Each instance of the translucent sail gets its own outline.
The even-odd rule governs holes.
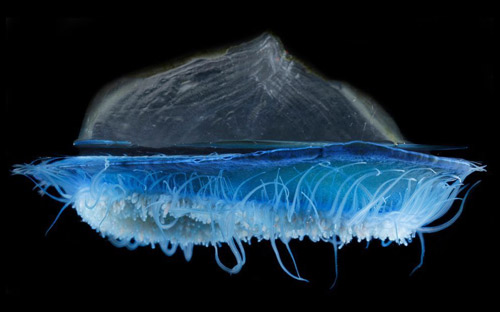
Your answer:
[[[379,105],[347,84],[325,80],[289,56],[278,39],[268,34],[264,34],[254,40],[229,49],[222,55],[194,59],[178,67],[153,74],[119,79],[103,89],[95,98],[86,115],[78,141],[84,145],[93,142],[111,142],[128,143],[138,146],[160,148],[176,145],[228,141],[252,141],[346,142],[355,140],[400,143],[404,140],[393,120]]]

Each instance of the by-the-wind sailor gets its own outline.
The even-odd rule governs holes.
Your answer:
[[[293,259],[288,243],[292,238],[331,242],[335,250],[353,239],[369,241],[373,239],[407,245],[417,234],[438,231],[452,224],[463,209],[464,178],[476,171],[484,171],[484,167],[466,160],[440,157],[420,152],[417,145],[407,145],[394,122],[381,107],[346,84],[323,79],[289,56],[275,37],[265,34],[255,39],[232,48],[222,55],[194,59],[173,69],[123,78],[107,86],[96,96],[85,117],[79,138],[75,143],[83,151],[80,156],[39,160],[29,164],[15,166],[14,173],[30,177],[42,192],[63,203],[63,210],[70,206],[93,228],[116,245],[132,248],[145,245],[158,245],[169,256],[180,247],[189,261],[195,245],[213,246],[218,265],[229,273],[239,272],[246,260],[244,244],[253,239],[270,241],[280,265],[287,274],[303,281],[297,268],[287,268],[283,263],[275,242],[282,241]],[[218,247],[227,243],[235,258],[235,266],[223,265],[218,256]],[[462,200],[455,215],[437,225],[428,225],[445,215],[457,199]]]

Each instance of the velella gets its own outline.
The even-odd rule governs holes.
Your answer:
[[[193,59],[175,68],[155,70],[120,79],[108,85],[95,97],[86,114],[79,137],[74,144],[82,150],[79,156],[40,159],[30,164],[16,166],[14,173],[30,177],[42,193],[62,203],[62,211],[71,206],[86,223],[117,246],[133,249],[139,246],[158,246],[168,256],[181,249],[188,261],[192,256],[194,246],[213,247],[218,266],[231,273],[238,273],[246,261],[244,244],[264,240],[270,241],[278,261],[286,274],[304,281],[297,267],[285,267],[276,243],[282,242],[294,259],[288,244],[293,238],[332,243],[335,251],[353,240],[377,240],[406,245],[418,235],[441,230],[451,225],[460,215],[467,192],[465,180],[472,172],[485,170],[480,164],[461,159],[440,157],[422,151],[431,148],[407,143],[393,120],[377,103],[348,84],[324,79],[290,56],[276,37],[265,34],[255,39],[229,49],[223,54]],[[227,245],[234,255],[236,265],[223,264],[218,255],[221,245]],[[456,213],[450,218],[442,220],[456,201],[460,202]]]

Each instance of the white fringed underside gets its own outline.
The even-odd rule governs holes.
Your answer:
[[[358,222],[343,217],[336,219],[328,216],[325,212],[311,209],[309,214],[294,214],[290,220],[284,210],[274,211],[272,206],[254,201],[241,202],[226,202],[216,199],[180,198],[174,203],[169,195],[142,195],[135,193],[115,201],[104,195],[96,202],[89,193],[83,192],[76,197],[74,207],[85,222],[104,236],[141,245],[158,244],[167,240],[171,243],[186,246],[191,244],[208,246],[234,238],[246,242],[253,238],[258,240],[282,238],[287,241],[291,239],[302,239],[306,236],[313,241],[329,240],[337,236],[341,245],[349,243],[354,237],[359,241],[376,239],[389,240],[406,245],[415,235],[420,226],[426,223],[426,220],[410,218],[400,211],[364,218]]]

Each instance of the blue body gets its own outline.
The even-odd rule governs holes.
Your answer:
[[[243,242],[266,239],[271,241],[278,260],[286,272],[296,278],[301,279],[297,271],[294,275],[282,265],[275,243],[278,238],[288,247],[289,240],[307,237],[314,241],[330,241],[336,249],[354,239],[365,240],[377,239],[406,244],[418,233],[440,230],[450,225],[456,218],[444,222],[441,226],[427,227],[427,225],[443,216],[450,208],[463,188],[463,180],[470,174],[484,168],[465,160],[438,157],[386,145],[356,141],[295,148],[283,148],[244,153],[231,153],[190,156],[82,156],[41,160],[37,163],[18,166],[13,172],[31,177],[45,195],[51,186],[56,192],[52,197],[65,203],[64,208],[72,206],[87,223],[118,246],[133,248],[143,245],[159,245],[167,255],[172,255],[179,246],[190,260],[194,245],[214,246],[218,264],[228,272],[237,273],[245,262]],[[221,243],[227,243],[235,256],[237,264],[230,269],[219,261],[217,249]]]

